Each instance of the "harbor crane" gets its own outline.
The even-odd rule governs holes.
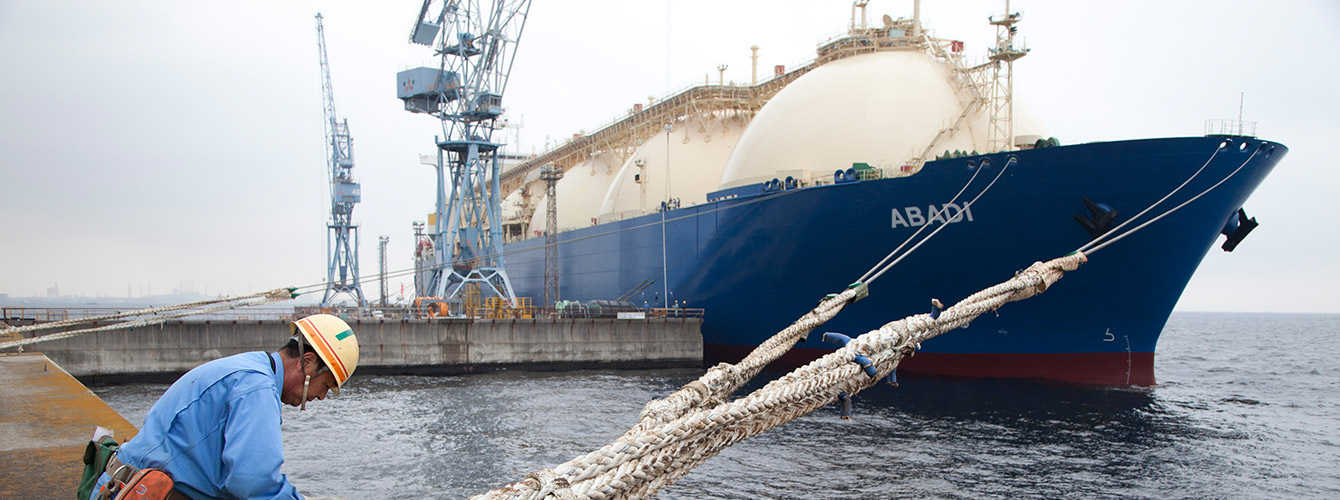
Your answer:
[[[325,40],[322,15],[317,12],[316,17],[320,66],[322,77],[324,105],[326,158],[328,162],[329,186],[331,201],[331,217],[327,224],[327,254],[328,270],[325,294],[320,304],[323,308],[331,306],[335,298],[342,294],[352,297],[360,308],[368,305],[361,289],[358,264],[358,226],[352,223],[352,213],[355,205],[361,201],[360,184],[352,178],[353,161],[352,140],[346,119],[339,119],[336,113]]]
[[[480,0],[425,0],[409,37],[411,43],[432,47],[440,60],[438,67],[420,67],[399,72],[397,93],[407,111],[431,115],[441,120],[442,136],[437,138],[437,200],[430,232],[436,252],[428,283],[431,294],[449,300],[460,300],[467,286],[478,289],[482,296],[500,297],[515,307],[516,299],[501,252],[502,242],[499,144],[492,140],[493,133],[506,125],[498,118],[503,114],[502,99],[530,6],[530,0],[492,0],[485,9]]]

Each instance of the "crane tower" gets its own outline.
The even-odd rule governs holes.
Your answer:
[[[483,296],[497,296],[515,304],[515,296],[502,257],[500,173],[497,151],[501,145],[492,141],[493,132],[505,126],[498,119],[503,112],[502,98],[528,12],[531,0],[492,0],[486,10],[479,0],[425,0],[410,35],[410,43],[433,47],[440,60],[438,67],[419,67],[397,73],[397,94],[409,112],[429,114],[441,120],[442,136],[437,137],[437,198],[431,235],[436,252],[427,288],[434,296],[457,299],[467,285],[477,287]]]
[[[352,151],[352,139],[348,129],[347,119],[340,120],[336,114],[325,41],[322,14],[316,13],[320,66],[322,75],[325,127],[325,146],[328,165],[331,202],[331,217],[327,225],[328,230],[327,251],[328,272],[325,294],[320,307],[331,307],[333,299],[342,294],[348,294],[361,307],[368,306],[359,282],[358,257],[358,226],[352,223],[352,213],[355,205],[361,200],[360,185],[352,177],[353,160]]]

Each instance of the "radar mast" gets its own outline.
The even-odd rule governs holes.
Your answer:
[[[1009,0],[1005,1],[1005,13],[998,18],[991,15],[988,19],[990,24],[997,27],[996,43],[989,51],[989,58],[994,64],[993,75],[990,94],[990,115],[989,144],[990,151],[1008,151],[1014,149],[1013,62],[1027,55],[1029,51],[1022,39],[1017,42],[1015,38],[1018,29],[1015,25],[1021,20],[1021,12],[1010,12]],[[1004,80],[1002,83],[1002,64],[1004,68]]]

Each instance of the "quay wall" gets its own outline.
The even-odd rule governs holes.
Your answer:
[[[564,369],[699,366],[703,360],[699,318],[597,319],[355,319],[349,321],[360,343],[359,374],[448,374],[511,368],[547,370]],[[28,345],[26,351],[41,351],[75,377],[92,383],[126,380],[170,380],[204,362],[242,352],[278,350],[290,336],[288,322],[280,320],[176,320],[154,326],[89,333],[74,337]]]

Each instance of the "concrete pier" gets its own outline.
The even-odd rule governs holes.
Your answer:
[[[0,498],[52,498],[73,496],[83,469],[82,455],[97,425],[114,430],[116,439],[123,442],[134,436],[138,430],[77,380],[170,380],[206,361],[242,352],[279,349],[290,336],[288,322],[279,320],[198,321],[171,321],[158,326],[92,333],[28,346],[26,353],[0,353]],[[349,320],[360,341],[359,373],[458,373],[515,367],[530,369],[574,369],[596,367],[641,367],[700,366],[702,358],[701,319],[694,318],[610,319],[517,319]],[[6,334],[5,340],[17,339],[18,334]]]
[[[395,373],[452,374],[516,367],[531,369],[632,368],[686,366],[700,366],[702,358],[701,318],[595,319],[455,319],[440,318],[410,320],[348,319],[360,342],[359,373]],[[42,352],[78,378],[98,382],[122,379],[150,380],[157,377],[168,381],[203,362],[238,353],[258,350],[275,351],[290,337],[288,321],[274,320],[203,321],[188,319],[147,327],[91,333],[29,346],[27,350]]]
[[[0,354],[0,498],[28,499],[47,498],[68,498],[74,496],[83,470],[82,455],[97,426],[113,429],[117,441],[129,440],[138,430],[48,357],[38,353]]]

